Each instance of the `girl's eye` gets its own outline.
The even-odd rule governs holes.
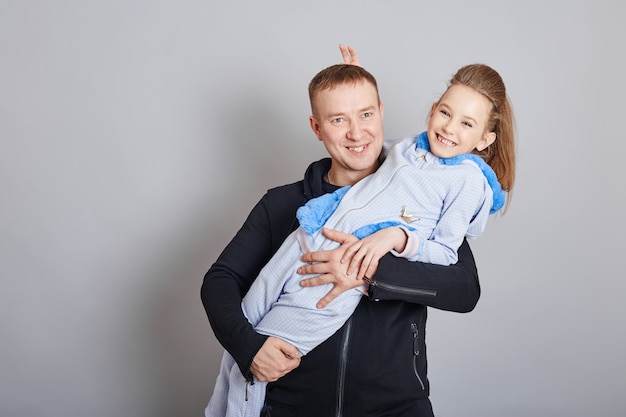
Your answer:
[[[440,113],[445,116],[449,116],[450,115],[448,111],[444,110],[440,110]]]
[[[469,122],[463,122],[464,125],[468,127],[472,127],[472,124]]]

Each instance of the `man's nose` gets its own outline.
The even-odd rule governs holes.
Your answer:
[[[363,126],[357,121],[353,121],[355,122],[350,122],[349,128],[347,134],[347,136],[349,139],[357,141],[361,139],[363,132]]]

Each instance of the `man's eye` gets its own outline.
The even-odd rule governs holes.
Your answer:
[[[373,113],[371,112],[366,112],[363,114],[363,118],[371,118],[373,115]]]
[[[341,118],[336,118],[332,119],[332,123],[334,124],[338,124],[343,122],[344,120],[344,119],[340,117]]]

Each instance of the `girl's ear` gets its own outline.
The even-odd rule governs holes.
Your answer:
[[[476,151],[481,151],[485,149],[493,143],[496,139],[496,133],[494,132],[490,132],[486,134],[485,134],[481,140],[476,147]]]

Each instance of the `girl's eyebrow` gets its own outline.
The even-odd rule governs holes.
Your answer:
[[[474,124],[478,124],[478,122],[473,117],[465,115],[461,115],[461,117],[470,121],[474,123]],[[439,106],[445,108],[446,110],[450,110],[450,107],[444,103],[440,103]]]
[[[464,116],[462,117],[470,121],[474,124],[478,124],[476,120],[473,118],[469,116]]]

